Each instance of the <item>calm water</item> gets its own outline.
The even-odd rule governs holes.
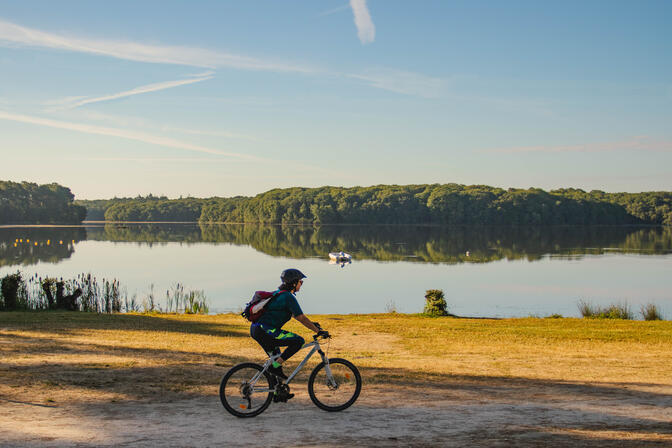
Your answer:
[[[20,269],[24,274],[68,278],[89,272],[99,278],[118,278],[129,294],[141,300],[152,289],[159,302],[171,285],[179,281],[188,288],[204,290],[213,312],[236,311],[258,289],[273,290],[279,283],[279,274],[285,267],[298,267],[310,277],[298,296],[306,313],[357,313],[384,312],[392,307],[401,312],[421,312],[426,289],[443,289],[451,312],[466,316],[543,316],[554,313],[578,317],[577,303],[581,298],[598,305],[626,301],[635,312],[644,303],[654,302],[668,319],[672,317],[672,229],[627,227],[453,228],[410,226],[324,226],[319,228],[287,226],[167,224],[107,225],[79,227],[0,227],[0,276]],[[342,250],[353,255],[353,263],[344,266],[329,264],[327,253]]]

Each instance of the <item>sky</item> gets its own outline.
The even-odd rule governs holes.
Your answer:
[[[58,183],[69,187],[79,200],[155,194],[171,197],[251,196],[273,188],[443,183],[482,184],[503,187],[555,189],[564,187],[630,192],[672,190],[672,1],[458,1],[440,0],[148,1],[0,1],[0,180]]]

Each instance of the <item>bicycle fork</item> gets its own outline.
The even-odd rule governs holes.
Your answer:
[[[330,366],[329,359],[321,349],[322,348],[318,348],[318,352],[323,360],[325,366],[325,370],[327,378],[327,386],[331,389],[338,389],[338,384],[335,379],[332,373]]]

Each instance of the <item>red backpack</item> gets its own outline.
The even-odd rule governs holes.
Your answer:
[[[273,292],[261,291],[256,291],[253,296],[251,301],[247,303],[241,315],[250,322],[255,322],[263,315],[266,310],[266,306],[271,300],[284,291],[277,290]]]

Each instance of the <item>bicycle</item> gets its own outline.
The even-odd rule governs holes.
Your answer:
[[[242,363],[234,366],[223,377],[220,384],[220,399],[225,409],[234,416],[243,418],[257,416],[269,407],[272,401],[279,402],[286,402],[290,392],[289,384],[292,380],[316,352],[320,354],[322,362],[313,369],[308,380],[308,392],[313,403],[321,409],[331,412],[341,411],[351,406],[357,399],[361,391],[362,383],[361,376],[357,368],[350,361],[340,358],[328,358],[320,347],[319,336],[313,335],[313,341],[303,345],[301,349],[313,347],[303,360],[289,376],[285,382],[266,371],[281,354],[270,355],[263,365],[252,363]]]

